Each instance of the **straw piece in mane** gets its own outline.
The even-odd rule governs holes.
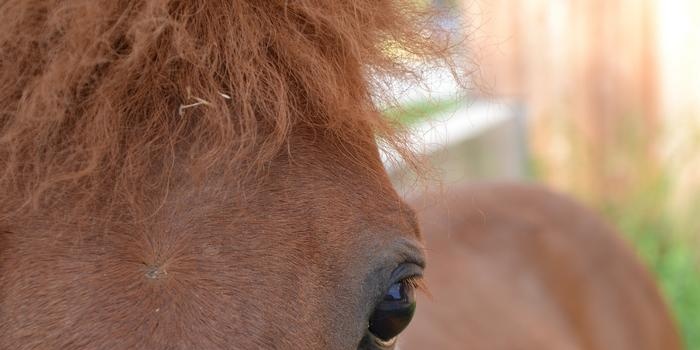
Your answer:
[[[92,0],[54,1],[10,0],[0,3],[0,179],[0,218],[18,214],[17,208],[48,208],[69,198],[71,207],[97,201],[111,201],[118,194],[137,198],[150,189],[167,187],[175,163],[193,177],[215,169],[233,169],[240,174],[260,168],[282,149],[295,128],[310,128],[352,145],[361,130],[370,130],[394,147],[401,148],[401,142],[390,123],[380,117],[373,94],[380,78],[410,73],[396,50],[386,49],[398,45],[418,58],[433,59],[445,57],[444,47],[434,43],[422,9],[414,1],[358,0],[345,2],[318,0],[277,1],[169,0],[134,1]]]

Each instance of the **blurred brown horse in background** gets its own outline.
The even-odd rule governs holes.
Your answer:
[[[378,155],[377,138],[394,148],[404,149],[399,135],[378,110],[376,93],[381,77],[410,74],[397,47],[412,53],[411,59],[441,59],[447,52],[433,41],[429,22],[414,1],[334,1],[318,0],[276,1],[118,0],[3,0],[0,9],[0,349],[390,349],[411,318],[425,260],[415,216],[394,192]]]
[[[422,300],[412,325],[400,341],[401,349],[520,349],[525,350],[548,349],[605,349],[626,350],[681,349],[682,345],[674,323],[650,275],[615,231],[597,215],[568,198],[534,185],[486,183],[456,186],[444,191],[445,195],[427,194],[410,200],[418,214],[429,255],[429,266],[426,276],[433,300]]]

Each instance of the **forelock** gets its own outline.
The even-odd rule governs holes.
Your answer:
[[[147,1],[82,0],[64,1],[9,0],[0,5],[0,169],[0,218],[15,214],[20,207],[36,208],[58,202],[70,194],[74,204],[111,201],[117,195],[134,199],[143,196],[147,189],[167,186],[174,164],[188,168],[193,177],[215,168],[253,171],[271,160],[299,128],[318,130],[350,145],[358,141],[359,130],[368,130],[397,149],[405,149],[399,132],[379,113],[377,89],[385,78],[412,73],[404,63],[407,51],[414,60],[432,60],[446,57],[445,47],[434,40],[423,9],[410,0],[298,1],[151,0]]]

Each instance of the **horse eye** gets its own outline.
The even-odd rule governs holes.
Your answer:
[[[375,336],[383,341],[389,341],[393,339],[407,327],[413,316],[416,307],[414,283],[409,279],[405,279],[392,285],[385,294],[382,301],[375,309],[369,321],[369,331]]]

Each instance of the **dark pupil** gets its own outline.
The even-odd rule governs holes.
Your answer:
[[[416,305],[414,291],[412,286],[404,282],[400,282],[392,285],[386,293],[382,301],[375,309],[374,313],[370,319],[369,326],[370,332],[382,340],[387,341],[395,337],[408,326],[414,313]]]

